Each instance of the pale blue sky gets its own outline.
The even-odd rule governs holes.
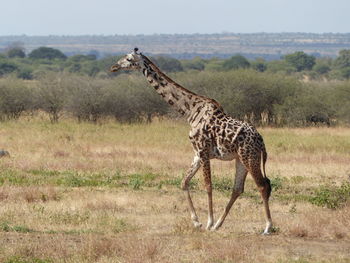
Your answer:
[[[316,33],[333,32],[350,32],[350,0],[199,0],[177,0],[173,1],[161,0],[67,0],[2,0],[0,7],[0,35],[76,35],[95,34],[99,35],[122,34],[199,33],[218,33],[225,32],[242,33],[265,32],[312,32]]]

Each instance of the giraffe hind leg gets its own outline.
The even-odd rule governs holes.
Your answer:
[[[261,191],[261,193],[263,200],[265,212],[266,222],[266,226],[263,232],[264,235],[269,235],[272,228],[272,222],[271,215],[269,207],[269,199],[271,192],[271,185],[270,181],[267,177],[263,179],[265,179],[265,183]]]
[[[212,229],[212,230],[216,230],[221,227],[232,206],[238,197],[243,193],[244,189],[244,185],[247,174],[247,170],[240,160],[236,159],[236,172],[234,184],[230,199],[228,203],[225,208],[223,213],[216,223]]]
[[[262,234],[267,235],[268,233],[269,235],[272,228],[272,222],[271,215],[269,207],[269,199],[271,192],[271,187],[270,180],[266,177],[263,176],[260,167],[260,162],[259,160],[259,165],[255,165],[251,167],[251,171],[250,171],[255,182],[261,194],[263,201],[265,213],[266,225],[264,230]]]

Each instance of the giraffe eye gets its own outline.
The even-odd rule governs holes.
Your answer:
[[[131,59],[129,58],[127,58],[127,61],[131,62]]]

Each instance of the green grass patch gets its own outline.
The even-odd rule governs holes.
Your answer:
[[[214,178],[212,183],[214,191],[215,190],[222,191],[222,192],[229,191],[231,192],[233,188],[233,178],[229,177],[217,177],[219,178]]]
[[[332,209],[336,209],[343,206],[349,199],[350,201],[350,183],[343,183],[342,185],[338,187],[334,186],[321,186],[318,190],[317,188],[314,195],[310,197],[309,201],[313,204],[319,206],[326,207]]]
[[[273,191],[277,191],[283,188],[283,182],[284,180],[280,177],[272,177],[271,179],[270,177],[270,182],[272,190]]]
[[[110,187],[119,187],[128,186],[135,190],[142,189],[142,187],[157,187],[161,182],[166,184],[168,182],[159,180],[162,176],[158,174],[148,173],[141,173],[125,175],[122,175],[118,172],[113,174],[90,172],[68,171],[35,170],[22,171],[12,170],[2,170],[0,173],[0,186],[5,185],[23,186],[38,185],[64,186],[67,187],[101,187],[105,186]],[[170,181],[169,184],[173,184]]]
[[[132,174],[124,176],[124,178],[122,178],[125,184],[126,179],[127,181],[127,185],[133,189],[135,190],[139,190],[143,188],[141,187],[154,187],[158,185],[159,183],[157,179],[161,176],[160,175],[151,173],[146,173],[144,174]]]
[[[115,233],[119,233],[129,231],[131,231],[135,229],[135,226],[134,226],[126,221],[126,219],[123,219],[119,218],[118,220],[117,218],[112,226],[112,231]]]
[[[89,220],[90,216],[90,213],[88,212],[81,213],[79,212],[73,212],[67,211],[65,212],[60,212],[54,213],[49,215],[49,218],[52,222],[57,223],[69,225],[77,225],[82,224]]]
[[[11,225],[7,222],[4,222],[0,223],[0,230],[3,232],[13,232],[24,233],[28,233],[35,232],[35,230],[31,229],[26,226],[20,225],[15,225],[13,226]]]
[[[67,171],[43,170],[34,170],[22,171],[7,169],[0,170],[0,186],[5,185],[23,186],[40,185],[45,185],[69,187],[128,187],[134,190],[142,190],[144,187],[161,189],[164,186],[172,186],[180,188],[183,177],[178,177],[168,178],[164,175],[157,174],[146,172],[123,175],[118,172],[112,174],[91,172]],[[315,205],[335,209],[341,206],[350,199],[350,183],[343,183],[340,187],[330,186],[322,186],[318,188],[310,188],[304,189],[301,184],[307,179],[302,176],[295,176],[288,179],[277,175],[270,178],[273,191],[272,196],[279,201],[287,202],[291,201],[300,202],[309,202]],[[232,191],[233,181],[233,177],[213,177],[213,189],[221,192],[228,193]],[[195,178],[190,181],[190,189],[200,189],[199,180]],[[257,194],[244,193],[243,196],[255,200],[257,199]],[[71,217],[65,221],[77,221]],[[22,229],[16,230],[12,228],[10,231],[26,231]],[[41,200],[45,201],[47,197],[43,196]],[[60,216],[70,217],[64,214]]]
[[[53,260],[49,259],[31,258],[27,258],[16,256],[12,256],[8,258],[3,262],[6,263],[50,263],[54,262]]]

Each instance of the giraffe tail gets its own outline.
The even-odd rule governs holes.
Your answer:
[[[261,150],[262,155],[263,167],[263,175],[266,182],[267,192],[267,198],[269,198],[271,194],[272,188],[270,179],[266,176],[265,166],[267,158],[267,154],[266,149],[264,144],[263,142],[262,152]]]
[[[262,153],[263,169],[263,174],[265,178],[267,178],[266,173],[265,166],[267,158],[267,153],[264,143],[262,149],[262,150],[261,154]]]

